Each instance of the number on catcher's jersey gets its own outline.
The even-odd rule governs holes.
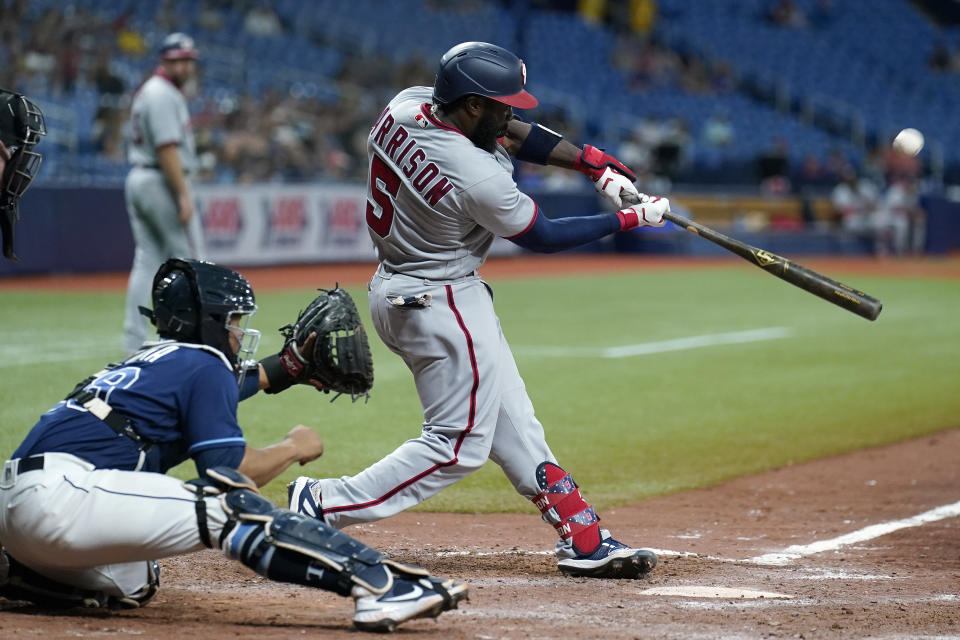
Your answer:
[[[389,233],[392,225],[394,213],[393,199],[397,197],[401,184],[401,179],[380,157],[374,154],[371,161],[370,173],[371,187],[371,194],[376,203],[367,201],[366,218],[368,226],[380,236],[385,238]],[[376,213],[376,205],[379,205],[381,211],[379,217]]]

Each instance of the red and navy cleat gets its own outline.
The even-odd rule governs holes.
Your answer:
[[[634,579],[642,577],[649,573],[657,564],[657,555],[649,549],[632,548],[612,538],[609,531],[601,530],[601,542],[591,554],[577,554],[571,545],[558,545],[557,554],[562,557],[558,560],[558,567],[561,572],[573,577],[614,578]]]

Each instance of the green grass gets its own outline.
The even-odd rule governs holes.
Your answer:
[[[910,438],[960,425],[960,283],[953,281],[832,275],[883,300],[885,308],[877,322],[869,322],[750,268],[716,267],[676,272],[494,281],[497,309],[553,451],[598,507],[608,507],[819,457]],[[0,310],[0,456],[8,456],[38,417],[83,377],[120,354],[123,295],[2,292]],[[284,482],[300,474],[335,476],[356,473],[420,432],[421,414],[412,379],[402,363],[372,335],[377,380],[370,403],[328,402],[330,397],[299,386],[279,396],[259,395],[241,404],[239,418],[252,446],[270,445],[298,422],[315,427],[324,435],[327,452],[305,468],[293,467],[265,489],[270,498],[281,500]],[[624,358],[532,355],[531,348],[566,346],[599,348],[769,327],[787,327],[790,337],[736,345],[722,345]],[[432,499],[419,508],[454,511],[532,511],[530,504],[516,495],[493,462]],[[278,293],[261,292],[255,324],[265,334],[259,355],[275,352],[281,343],[275,329],[294,315],[313,295],[312,290]],[[195,474],[191,462],[173,471],[184,479]],[[366,315],[365,291],[350,288]]]

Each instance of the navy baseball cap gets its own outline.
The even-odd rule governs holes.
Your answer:
[[[193,38],[183,33],[178,32],[170,34],[164,38],[159,49],[159,54],[161,58],[167,60],[190,59],[196,59],[199,53],[195,46]]]

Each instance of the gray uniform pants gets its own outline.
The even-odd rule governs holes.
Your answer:
[[[153,278],[160,265],[170,257],[203,259],[204,255],[203,236],[199,213],[195,214],[186,227],[180,223],[176,203],[161,170],[135,167],[128,175],[125,184],[125,201],[135,243],[134,259],[128,283],[124,325],[124,346],[127,352],[134,352],[154,333],[138,310],[139,305],[152,308],[151,293]]]
[[[407,441],[390,454],[355,476],[321,480],[322,501],[326,522],[335,527],[381,519],[418,504],[481,467],[488,458],[499,464],[518,493],[529,499],[541,492],[536,480],[536,468],[544,461],[557,462],[550,450],[494,310],[491,292],[477,275],[446,282],[430,281],[386,272],[381,268],[370,282],[369,299],[374,327],[387,346],[401,357],[413,373],[425,417],[421,436]],[[428,307],[401,307],[389,302],[399,296],[412,296],[430,292],[433,303]]]

